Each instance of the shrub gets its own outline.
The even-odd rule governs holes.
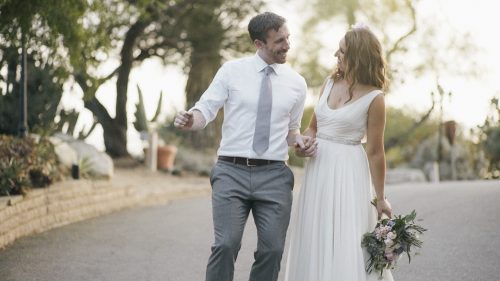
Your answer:
[[[0,195],[9,195],[22,193],[27,189],[31,187],[44,187],[49,185],[55,180],[60,178],[58,169],[57,160],[53,145],[47,139],[43,138],[36,139],[32,137],[18,138],[10,136],[0,135]]]
[[[292,166],[303,167],[304,167],[306,158],[297,156],[295,153],[295,150],[292,146],[289,150],[288,155],[289,155],[288,164]]]

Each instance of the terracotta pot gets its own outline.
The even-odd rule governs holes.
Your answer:
[[[457,128],[456,122],[452,120],[453,121],[448,121],[444,123],[445,135],[451,145],[455,144],[454,143],[456,132],[456,126]]]
[[[173,169],[174,165],[174,163],[177,151],[177,147],[173,145],[166,145],[164,146],[158,146],[157,153],[157,168],[161,170],[165,170],[169,171]]]

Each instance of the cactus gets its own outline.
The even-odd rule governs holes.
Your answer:
[[[148,124],[154,122],[157,120],[159,115],[160,115],[162,104],[163,92],[160,92],[160,96],[157,104],[157,108],[155,114],[152,119],[148,121],[146,116],[142,92],[139,86],[140,85],[137,85],[139,100],[137,104],[136,103],[135,119],[136,119],[133,124],[135,128],[138,132],[145,131],[149,133],[150,129]]]

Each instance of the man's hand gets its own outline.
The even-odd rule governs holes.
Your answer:
[[[193,113],[182,110],[176,114],[176,116],[174,122],[174,126],[182,130],[186,130],[190,129],[193,125],[194,121]]]
[[[316,139],[312,137],[300,135],[296,136],[294,147],[295,145],[295,152],[297,156],[302,157],[312,157],[316,155],[317,149],[318,144]]]

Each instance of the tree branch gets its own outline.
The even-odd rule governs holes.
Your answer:
[[[417,28],[416,11],[414,6],[413,5],[411,0],[406,0],[406,3],[409,9],[410,9],[412,21],[412,26],[410,30],[399,38],[387,52],[386,55],[387,60],[388,64],[389,64],[392,54],[401,49],[400,45],[401,45],[404,40],[405,40],[414,33],[416,32]]]
[[[89,91],[93,91],[92,96],[89,100],[84,98],[84,106],[92,112],[99,122],[99,123],[104,122],[108,123],[112,122],[112,118],[109,114],[104,106],[99,102],[95,96],[95,91],[99,88],[100,84],[96,85],[92,85],[90,88],[87,84],[87,80],[94,80],[90,78],[85,74],[80,72],[74,75],[75,81],[79,84],[81,88],[84,93],[88,93]]]
[[[99,102],[95,96],[89,100],[84,102],[85,107],[91,111],[97,119],[99,123],[103,124],[104,123],[109,123],[113,122],[113,119],[109,114],[106,108]]]
[[[419,121],[413,124],[406,132],[399,135],[388,140],[385,144],[385,149],[388,150],[407,140],[411,134],[427,120],[430,116],[435,106],[435,102],[433,98],[431,107],[427,112],[427,113],[422,116]]]

